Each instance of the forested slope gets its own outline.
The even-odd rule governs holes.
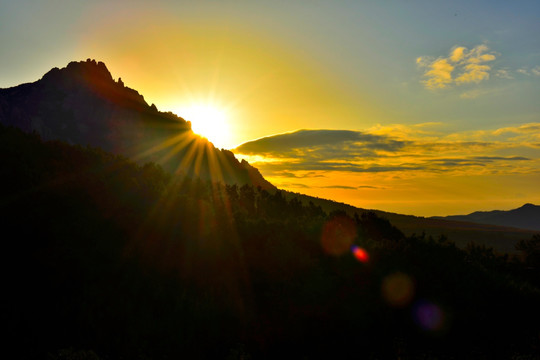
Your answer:
[[[495,256],[490,248],[471,246],[463,251],[444,238],[407,237],[386,220],[368,212],[350,216],[338,210],[328,214],[318,206],[249,186],[225,185],[191,178],[172,176],[153,164],[139,165],[101,150],[42,140],[12,128],[0,127],[0,219],[3,232],[2,270],[3,298],[2,321],[8,331],[2,351],[16,359],[70,359],[269,358],[283,357],[328,358],[340,353],[369,358],[509,358],[516,355],[535,356],[540,345],[539,236],[521,244],[525,260]]]

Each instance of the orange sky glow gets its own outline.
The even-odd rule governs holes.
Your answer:
[[[49,27],[52,35],[57,37],[56,51],[48,51],[39,64],[16,61],[16,51],[2,68],[19,66],[0,84],[0,88],[36,80],[52,67],[63,67],[70,61],[91,58],[104,62],[114,76],[141,93],[148,103],[192,121],[194,129],[219,147],[232,149],[238,157],[248,160],[271,182],[280,188],[373,209],[425,216],[467,213],[478,210],[513,209],[527,202],[540,204],[540,67],[539,42],[529,37],[538,26],[527,18],[529,11],[519,8],[522,19],[518,29],[503,16],[506,10],[493,8],[489,24],[480,8],[466,9],[470,20],[456,17],[456,10],[432,5],[417,10],[405,6],[401,12],[381,4],[353,4],[306,6],[295,5],[270,7],[241,2],[232,7],[213,3],[174,5],[161,1],[150,7],[136,0],[130,8],[98,1],[93,4],[79,3],[55,11],[70,13],[72,23]],[[514,30],[521,35],[519,42],[510,36]],[[50,21],[46,14],[31,21]],[[52,14],[54,9],[43,8],[44,13]],[[206,117],[204,126],[196,116]]]

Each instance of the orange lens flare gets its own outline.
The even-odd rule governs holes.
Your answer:
[[[413,280],[406,274],[398,272],[385,277],[382,283],[381,289],[382,297],[390,306],[402,308],[410,304],[414,296],[415,288]]]
[[[324,251],[328,254],[335,256],[339,256],[348,252],[357,234],[356,226],[353,220],[347,217],[338,216],[326,222],[323,228],[321,239],[321,244]]]

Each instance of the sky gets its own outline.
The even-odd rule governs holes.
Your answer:
[[[512,209],[527,203],[540,204],[540,15],[540,1],[316,1],[98,1],[12,1],[0,0],[0,89],[38,80],[51,68],[90,58],[105,62],[114,78],[120,78],[163,111],[171,111],[193,122],[194,128],[217,146],[230,149],[257,167],[269,181],[281,188],[367,208],[422,216],[464,214],[479,210]],[[204,126],[205,118],[215,119]]]

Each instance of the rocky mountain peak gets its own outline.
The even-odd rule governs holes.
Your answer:
[[[41,82],[42,87],[54,87],[57,91],[76,92],[82,89],[92,92],[104,98],[119,102],[132,107],[136,107],[142,110],[148,107],[144,97],[135,90],[125,86],[120,77],[116,82],[104,63],[93,59],[88,59],[85,61],[76,61],[70,62],[64,69],[54,68],[48,72],[42,77]]]
[[[88,59],[85,61],[71,62],[64,68],[54,68],[48,72],[38,81],[0,90],[0,123],[9,126],[15,126],[26,132],[37,132],[45,140],[62,140],[72,144],[89,145],[117,154],[123,155],[141,162],[156,162],[172,173],[181,173],[213,180],[215,169],[211,159],[219,158],[222,162],[223,173],[220,179],[227,183],[249,184],[269,189],[275,188],[257,170],[244,161],[239,163],[232,152],[219,150],[212,147],[196,147],[195,135],[191,130],[191,123],[170,112],[159,112],[155,105],[150,106],[137,91],[126,86],[120,77],[116,82],[104,63]]]
[[[98,62],[92,59],[86,59],[88,60],[79,62],[75,61],[71,62],[64,68],[60,69],[56,67],[47,72],[41,79],[45,82],[58,82],[64,80],[77,80],[87,82],[114,82],[112,76],[104,63],[100,61]]]

